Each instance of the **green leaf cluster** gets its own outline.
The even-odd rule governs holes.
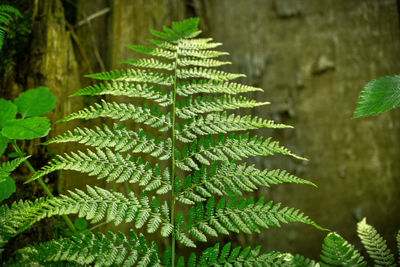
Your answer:
[[[15,263],[32,260],[38,265],[53,264],[60,261],[75,264],[93,264],[97,266],[121,265],[126,266],[185,266],[186,260],[178,255],[177,246],[197,247],[197,242],[206,242],[212,237],[242,232],[248,234],[259,233],[264,229],[290,223],[303,223],[324,230],[299,210],[262,198],[256,199],[243,197],[243,193],[282,183],[313,184],[283,170],[261,170],[243,161],[254,156],[267,157],[278,154],[289,156],[299,160],[306,160],[273,140],[252,134],[251,130],[262,128],[291,128],[289,126],[252,116],[240,116],[233,113],[238,109],[258,107],[269,103],[251,100],[240,94],[263,90],[232,81],[245,75],[218,70],[220,66],[231,63],[216,58],[229,54],[214,49],[221,45],[208,38],[199,38],[198,17],[179,22],[173,22],[171,28],[163,26],[163,31],[152,30],[151,46],[128,46],[143,57],[125,61],[129,68],[88,75],[101,83],[80,90],[74,95],[109,95],[107,99],[71,114],[58,122],[64,122],[77,119],[90,120],[106,118],[116,122],[92,128],[74,128],[44,144],[73,142],[89,147],[55,156],[50,162],[30,178],[29,182],[55,171],[64,170],[81,172],[104,180],[108,183],[125,183],[129,189],[130,183],[140,190],[121,192],[103,188],[87,186],[86,190],[74,190],[54,198],[42,198],[35,201],[22,201],[0,208],[0,245],[38,221],[49,216],[75,214],[92,224],[115,223],[128,223],[132,226],[130,238],[120,233],[110,232],[107,236],[84,230],[78,235],[22,249]],[[274,266],[302,260],[288,254],[274,253],[261,254],[261,248],[234,248],[229,244],[214,245],[200,253],[194,253],[187,259],[187,266]],[[15,105],[23,105],[17,109],[24,121],[45,111],[40,106],[28,107],[29,99],[34,99],[40,94],[30,93],[16,101]],[[170,239],[170,246],[162,253],[153,242],[147,242],[154,233]],[[124,96],[141,100],[133,103],[121,103],[112,96]],[[129,130],[127,121],[142,125],[134,130]],[[139,229],[147,233],[146,237],[135,233]],[[185,214],[176,210],[189,210]]]
[[[1,50],[8,28],[8,27],[15,17],[21,17],[22,15],[19,10],[11,6],[7,5],[0,5],[0,50]]]
[[[46,136],[50,130],[50,121],[45,117],[39,117],[42,115],[55,108],[56,99],[48,89],[48,88],[42,86],[37,88],[28,90],[20,94],[20,96],[14,100],[14,102],[0,98],[0,156],[3,154],[7,147],[8,143],[12,140],[29,140]]]

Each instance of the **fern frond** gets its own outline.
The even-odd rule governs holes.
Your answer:
[[[200,50],[192,49],[194,50],[187,49],[183,49],[178,51],[178,55],[181,56],[188,57],[192,57],[204,59],[208,59],[217,57],[225,55],[229,55],[229,53],[227,52],[216,51],[210,50]]]
[[[159,31],[155,30],[150,30],[151,33],[155,36],[164,40],[170,41],[171,42],[175,42],[180,39],[185,38],[191,38],[195,37],[202,32],[198,30],[198,25],[199,19],[197,18],[190,18],[182,21],[172,23],[172,29],[169,28],[165,26],[163,28],[164,32]]]
[[[204,267],[211,266],[284,266],[285,262],[290,258],[290,255],[288,254],[276,252],[271,252],[263,254],[260,254],[260,246],[253,248],[248,247],[244,248],[239,247],[231,248],[231,243],[228,243],[221,248],[218,243],[213,247],[208,248],[202,252],[198,260],[197,261],[196,256],[193,252],[190,256],[187,262],[187,267],[204,266]]]
[[[127,69],[125,70],[116,70],[108,72],[98,73],[89,75],[85,75],[85,77],[102,80],[124,81],[125,82],[134,82],[153,83],[161,85],[166,85],[168,86],[173,85],[173,79],[172,75],[159,73],[147,70],[135,69]]]
[[[178,186],[183,189],[177,196],[177,200],[183,203],[190,204],[207,200],[207,199],[214,195],[223,196],[242,195],[242,192],[251,192],[260,186],[269,187],[274,184],[289,183],[315,185],[307,180],[301,179],[285,171],[277,170],[260,170],[251,165],[247,166],[247,163],[237,164],[234,162],[223,161],[219,166],[217,162],[213,162],[209,170],[203,165],[200,169],[196,171],[191,175],[187,176],[183,184]]]
[[[145,84],[134,84],[126,82],[122,82],[112,81],[89,86],[80,90],[71,96],[85,95],[89,95],[93,96],[96,95],[107,95],[122,96],[143,98],[147,99],[152,100],[158,103],[162,106],[168,106],[172,104],[172,94],[167,92],[166,90],[163,91],[159,88],[155,88],[154,86]]]
[[[357,224],[357,233],[369,256],[374,260],[375,266],[396,266],[394,256],[387,247],[386,242],[375,229],[375,228],[367,224],[365,217],[362,221]]]
[[[400,230],[399,230],[396,237],[397,246],[399,259],[399,265],[400,263]]]
[[[179,41],[179,48],[181,49],[185,49],[192,50],[194,49],[199,50],[212,49],[222,45],[222,43],[220,43],[210,42],[214,39],[210,38],[198,38],[194,39],[183,39]]]
[[[188,119],[204,113],[220,111],[243,108],[251,108],[263,105],[269,104],[269,102],[260,102],[242,97],[223,96],[219,97],[199,97],[193,98],[191,97],[186,100],[182,100],[179,104],[177,102],[176,109],[176,114],[179,118]]]
[[[134,153],[145,153],[158,158],[161,160],[166,160],[170,158],[172,150],[172,142],[170,138],[167,138],[165,142],[161,137],[155,139],[151,134],[147,135],[143,129],[139,129],[138,132],[127,130],[125,126],[114,124],[113,130],[104,124],[103,129],[99,127],[95,129],[83,128],[77,128],[72,131],[69,131],[64,134],[51,139],[42,144],[47,145],[53,143],[78,142],[79,143],[99,148],[112,147],[118,152],[124,152],[130,150]]]
[[[288,155],[298,159],[306,160],[306,159],[296,155],[284,147],[279,145],[279,142],[275,141],[271,141],[271,138],[263,139],[264,138],[255,136],[249,139],[248,134],[240,135],[236,135],[232,134],[226,137],[221,133],[214,141],[211,135],[210,135],[205,138],[200,138],[199,141],[195,140],[188,146],[184,147],[181,152],[175,149],[176,166],[183,170],[189,171],[193,169],[198,170],[200,165],[193,160],[198,160],[201,164],[210,165],[210,161],[226,161],[230,159],[239,160],[253,156],[267,156],[277,154]]]
[[[170,114],[164,114],[163,112],[159,112],[156,107],[152,109],[146,106],[142,107],[138,107],[131,104],[119,104],[114,102],[110,103],[102,100],[101,105],[97,103],[89,107],[79,111],[71,114],[57,122],[63,122],[70,121],[76,119],[84,119],[86,120],[98,118],[110,118],[122,121],[128,120],[132,120],[137,123],[143,123],[150,126],[155,128],[159,128],[159,131],[167,131],[171,126],[171,118]]]
[[[102,179],[106,178],[107,182],[115,181],[117,183],[128,181],[130,183],[138,183],[142,186],[146,186],[144,190],[150,191],[158,189],[157,193],[164,194],[168,192],[171,187],[170,176],[168,168],[162,171],[156,164],[154,168],[147,162],[143,162],[140,156],[135,163],[129,154],[125,156],[117,152],[113,152],[107,148],[104,151],[96,147],[96,151],[87,150],[87,153],[80,151],[76,153],[71,152],[71,154],[57,155],[48,165],[43,167],[30,178],[27,183],[35,180],[57,170],[72,170],[87,174],[91,176],[96,175],[98,179]]]
[[[177,84],[177,94],[182,96],[186,96],[194,94],[203,93],[217,93],[236,94],[249,92],[256,91],[263,91],[262,89],[250,86],[229,82],[221,82],[209,80],[194,80],[191,82],[181,82]]]
[[[19,10],[11,6],[7,5],[0,5],[0,50],[1,50],[7,30],[7,27],[13,19],[15,17],[22,17],[22,15]]]
[[[280,226],[281,223],[300,222],[311,225],[319,229],[323,229],[298,210],[286,207],[282,208],[280,203],[274,205],[272,201],[265,203],[262,197],[255,204],[253,198],[237,200],[235,196],[227,200],[223,197],[215,206],[215,201],[212,196],[205,205],[200,203],[190,209],[188,215],[187,222],[185,222],[186,227],[184,231],[188,232],[192,237],[202,242],[207,242],[206,234],[215,237],[219,234],[229,234],[229,230],[237,233],[242,232],[249,234],[255,232],[260,233],[260,228],[268,228],[271,226]]]
[[[136,52],[148,55],[160,57],[165,58],[170,60],[176,58],[176,53],[173,51],[169,51],[164,49],[156,48],[150,46],[136,45],[129,45],[127,47]]]
[[[202,50],[215,48],[223,44],[221,43],[212,43],[212,38],[197,38],[195,39],[182,39],[177,42],[159,41],[161,40],[149,39],[148,41],[161,48],[164,48],[172,51],[176,51],[179,46],[179,49],[191,49],[189,50],[197,49]]]
[[[160,211],[160,206],[155,198],[151,202],[144,192],[141,197],[137,198],[133,192],[129,192],[127,197],[118,192],[111,192],[98,187],[93,188],[87,185],[87,193],[81,190],[69,191],[70,196],[64,195],[53,198],[40,198],[34,202],[26,201],[21,201],[12,205],[11,208],[6,207],[0,219],[0,223],[1,235],[7,238],[15,235],[23,231],[38,221],[44,218],[56,215],[61,215],[78,214],[79,217],[84,217],[94,223],[98,222],[104,218],[107,223],[112,222],[117,225],[123,222],[134,222],[136,228],[142,228],[147,222],[147,232],[152,233],[161,228],[161,234],[168,236],[174,227],[169,223],[170,218],[165,213]],[[162,205],[167,205],[166,202]]]
[[[200,78],[204,78],[217,81],[228,81],[239,78],[240,77],[245,77],[245,75],[241,74],[235,74],[217,70],[198,67],[193,67],[195,68],[177,69],[177,77],[181,79]]]
[[[357,266],[366,266],[366,263],[363,258],[356,249],[339,235],[332,232],[327,235],[324,240],[322,247],[321,255],[320,256],[324,263],[322,266],[350,266],[348,267]]]
[[[200,115],[199,116],[183,122],[182,126],[176,125],[175,130],[177,139],[183,142],[192,142],[199,135],[205,135],[225,133],[233,131],[244,131],[253,129],[268,128],[294,128],[291,126],[283,124],[278,124],[271,120],[263,120],[262,118],[249,116],[250,115],[242,116],[233,114],[229,115],[225,112],[221,113],[217,112],[215,113],[211,113],[204,117]]]
[[[143,68],[154,69],[159,69],[171,71],[174,70],[175,66],[175,64],[173,63],[166,63],[152,58],[146,59],[148,58],[143,58],[139,59],[132,59],[121,62],[122,63],[129,64],[132,66]]]
[[[4,177],[9,176],[11,172],[12,172],[23,162],[27,159],[31,157],[29,156],[25,156],[27,157],[21,157],[14,159],[14,160],[3,163],[0,167],[0,177]]]
[[[148,243],[142,233],[138,236],[131,230],[128,238],[121,232],[116,233],[109,231],[107,235],[100,233],[94,234],[90,232],[78,233],[69,238],[62,238],[31,247],[24,248],[17,251],[19,260],[14,266],[25,266],[25,264],[31,266],[34,262],[41,265],[47,263],[54,264],[57,262],[68,262],[81,265],[94,264],[94,266],[137,266],[161,266],[158,256],[158,249],[155,242]]]
[[[187,66],[207,67],[217,67],[229,64],[233,64],[231,62],[227,61],[221,61],[214,59],[200,59],[188,57],[184,57],[182,58],[178,58],[178,66],[186,67]]]

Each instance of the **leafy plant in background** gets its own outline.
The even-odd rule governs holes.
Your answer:
[[[9,24],[13,21],[13,17],[22,17],[22,16],[19,10],[11,6],[7,5],[0,5],[0,50],[1,50],[8,28]]]
[[[10,197],[16,190],[15,182],[10,175],[23,161],[33,174],[37,173],[27,159],[31,156],[28,156],[20,150],[16,140],[29,140],[46,136],[50,130],[50,122],[48,118],[40,116],[55,108],[56,104],[56,99],[46,87],[41,86],[37,88],[28,90],[22,93],[12,102],[6,99],[0,98],[0,157],[4,154],[9,144],[14,148],[15,152],[8,154],[9,158],[15,157],[17,159],[3,163],[0,167],[0,202]],[[42,179],[38,179],[38,182],[49,197],[53,197],[53,195]],[[5,245],[7,239],[2,238],[5,233],[0,233],[0,248]],[[65,216],[64,218],[72,230],[76,230],[70,220]]]
[[[139,266],[180,266],[249,265],[291,264],[294,258],[288,254],[276,253],[259,254],[260,248],[233,248],[230,243],[223,245],[218,244],[196,255],[192,253],[188,259],[175,258],[177,243],[181,246],[196,247],[196,241],[205,242],[217,235],[243,232],[249,234],[284,223],[299,222],[321,228],[301,212],[264,199],[242,198],[243,192],[250,192],[261,186],[268,187],[274,184],[286,183],[313,184],[282,170],[261,170],[240,161],[251,156],[288,155],[298,159],[303,159],[269,138],[239,134],[226,134],[232,131],[245,131],[261,128],[288,128],[289,126],[250,116],[229,115],[226,111],[241,108],[252,108],[263,104],[236,94],[262,90],[230,81],[244,75],[224,72],[216,67],[231,63],[214,59],[228,53],[211,50],[221,44],[205,38],[194,38],[200,34],[197,17],[172,24],[172,28],[164,27],[162,31],[150,31],[157,39],[150,40],[154,46],[128,46],[134,51],[145,54],[146,58],[125,61],[135,67],[87,76],[105,82],[79,90],[75,95],[102,95],[123,96],[146,99],[154,103],[154,107],[104,101],[72,114],[61,120],[111,118],[119,123],[93,128],[77,128],[50,140],[46,143],[76,142],[93,148],[58,156],[34,175],[29,181],[34,181],[56,170],[72,170],[96,176],[109,182],[134,184],[142,190],[140,196],[130,190],[124,193],[97,187],[88,186],[86,191],[76,189],[58,197],[38,199],[34,202],[24,201],[0,208],[0,221],[1,237],[5,240],[21,232],[43,218],[55,215],[76,214],[94,224],[103,221],[117,225],[125,221],[138,229],[145,227],[148,233],[160,232],[162,236],[171,238],[170,246],[161,254],[155,242],[148,242],[143,234],[138,234],[132,229],[129,236],[111,231],[106,234],[84,231],[69,237],[25,248],[17,252],[16,264],[32,263],[51,264],[58,261],[66,261],[76,264]],[[128,130],[122,121],[132,121],[146,127],[137,131]],[[153,165],[141,157],[133,157],[140,153],[161,163]],[[187,214],[177,212],[179,206],[186,206],[190,208]],[[148,132],[151,127],[158,132],[156,137]],[[212,94],[209,96],[193,96],[197,94]]]
[[[371,81],[364,87],[360,94],[358,105],[354,114],[352,118],[356,118],[362,116],[377,115],[378,113],[385,112],[393,108],[396,108],[400,106],[400,75],[388,75]]]
[[[362,267],[367,266],[367,263],[354,246],[350,244],[339,235],[337,233],[331,232],[326,237],[322,246],[321,257],[322,262],[319,263],[301,256],[295,256],[291,262],[295,266],[343,266]],[[365,217],[357,226],[357,233],[367,253],[373,261],[375,266],[398,266],[395,262],[394,256],[387,247],[386,242],[375,229],[375,228],[366,223]],[[396,238],[400,257],[400,230]]]

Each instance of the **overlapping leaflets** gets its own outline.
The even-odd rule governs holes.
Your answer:
[[[43,137],[47,135],[50,129],[50,121],[45,117],[38,117],[55,108],[55,98],[49,90],[48,88],[42,86],[37,88],[28,90],[22,93],[19,97],[15,99],[14,103],[8,100],[0,99],[0,156],[4,153],[10,140],[28,140]]]
[[[31,156],[26,156],[28,157],[23,157],[17,158],[9,162],[3,163],[0,167],[0,202],[10,197],[16,190],[15,182],[10,176],[11,172],[12,172],[25,160]]]

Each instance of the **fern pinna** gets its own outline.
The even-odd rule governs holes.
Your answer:
[[[145,58],[125,61],[131,68],[87,76],[104,82],[80,90],[75,95],[106,95],[139,98],[153,102],[154,107],[127,103],[119,103],[105,100],[72,114],[61,120],[108,118],[114,119],[117,123],[90,128],[77,128],[50,140],[46,143],[75,142],[86,145],[89,149],[57,156],[30,179],[32,181],[57,170],[72,170],[96,176],[109,182],[121,183],[126,182],[139,186],[143,194],[137,195],[131,191],[124,193],[88,186],[86,191],[76,190],[52,199],[43,198],[33,202],[24,201],[1,207],[1,239],[6,240],[43,218],[54,215],[76,214],[94,223],[104,220],[116,224],[131,223],[138,229],[144,227],[148,233],[160,232],[162,236],[171,238],[170,246],[162,254],[154,242],[146,241],[145,237],[132,231],[129,237],[121,233],[97,234],[85,231],[70,237],[27,248],[21,251],[20,261],[32,260],[42,263],[60,261],[82,264],[108,265],[173,266],[249,265],[266,266],[288,262],[293,259],[286,254],[275,253],[259,254],[260,248],[231,248],[230,244],[221,245],[217,244],[197,255],[193,254],[188,258],[178,257],[177,246],[196,247],[196,241],[205,242],[217,235],[243,232],[249,234],[284,223],[301,222],[321,228],[298,210],[260,199],[239,197],[245,192],[250,192],[261,186],[268,187],[274,184],[285,183],[314,184],[281,170],[261,170],[240,160],[253,156],[288,155],[298,159],[303,159],[269,138],[251,135],[245,131],[261,128],[290,128],[285,125],[255,117],[230,114],[226,111],[265,105],[237,94],[263,90],[250,86],[243,85],[230,81],[244,75],[225,72],[216,68],[231,63],[214,59],[228,53],[212,50],[222,44],[203,38],[194,38],[200,34],[197,17],[179,22],[174,22],[171,28],[164,27],[162,31],[151,30],[155,38],[150,40],[153,46],[128,46],[132,50],[145,55]],[[132,121],[143,126],[138,131],[128,130],[123,121]],[[140,157],[135,157],[135,152],[169,164],[152,164]],[[178,213],[177,205],[186,205],[190,207],[187,214]],[[154,127],[158,136],[145,132]],[[245,133],[227,134],[232,131]],[[210,94],[203,97],[197,94]]]

